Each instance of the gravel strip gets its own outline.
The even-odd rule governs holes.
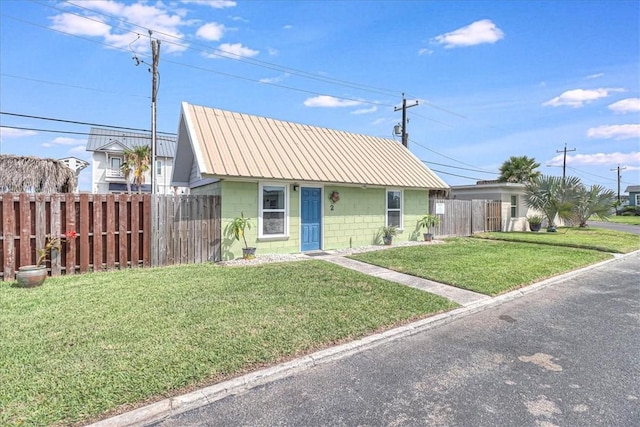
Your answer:
[[[223,266],[248,266],[269,263],[299,261],[312,259],[314,258],[302,253],[294,254],[275,254],[257,255],[254,259],[246,260],[239,258],[232,260],[216,262],[216,265]],[[396,247],[435,244],[444,243],[440,240],[434,240],[430,242],[418,241],[402,242],[390,246],[378,245],[365,246],[353,248],[349,248],[323,251],[333,256],[346,256],[354,254],[373,251],[384,250]]]

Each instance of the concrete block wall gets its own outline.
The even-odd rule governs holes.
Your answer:
[[[326,250],[381,244],[381,229],[385,223],[385,210],[386,188],[367,188],[324,185],[322,198],[323,222],[322,248]],[[225,232],[227,225],[242,212],[251,219],[251,229],[246,232],[247,244],[257,248],[257,254],[282,253],[300,253],[300,191],[293,191],[293,184],[289,184],[289,237],[280,239],[258,239],[258,199],[259,183],[224,181],[192,190],[192,194],[221,194],[222,259],[226,260],[241,257],[244,244],[228,236]],[[421,236],[421,231],[416,228],[417,221],[428,212],[428,190],[405,190],[403,194],[404,212],[404,228],[394,240],[398,242],[416,240]],[[340,192],[340,201],[335,203],[332,211],[329,196],[334,190]]]

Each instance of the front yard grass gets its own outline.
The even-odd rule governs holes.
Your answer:
[[[0,286],[0,425],[40,426],[77,424],[132,408],[136,405],[216,382],[261,366],[289,359],[332,344],[352,339],[456,307],[455,303],[437,296],[338,267],[320,260],[237,268],[197,265],[152,269],[141,269],[51,278],[40,288],[28,289],[13,288],[5,281]]]
[[[493,296],[533,283],[552,276],[610,258],[609,254],[581,249],[561,248],[545,245],[484,240],[471,238],[451,238],[443,244],[402,247],[350,256],[354,259],[404,273],[448,284],[465,289]]]
[[[628,253],[640,249],[640,235],[601,228],[592,228],[597,227],[594,223],[593,227],[581,228],[576,227],[568,228],[564,227],[558,228],[557,232],[548,233],[544,229],[537,233],[531,232],[502,232],[480,233],[473,237],[498,240],[535,243],[569,247],[589,249],[606,252],[617,253]]]

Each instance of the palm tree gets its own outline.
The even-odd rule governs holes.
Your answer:
[[[611,215],[612,205],[615,199],[616,195],[613,190],[608,190],[599,185],[593,185],[588,189],[584,186],[580,186],[576,191],[577,198],[574,208],[574,218],[580,227],[586,227],[588,219],[594,214],[599,218],[604,220]]]
[[[577,195],[577,190],[581,185],[579,178],[570,176],[565,178],[555,176],[541,175],[526,184],[525,191],[525,201],[528,206],[543,213],[548,223],[548,231],[554,231],[556,217],[566,221],[570,220],[574,214],[573,210],[576,203]]]
[[[534,171],[541,165],[535,162],[535,158],[529,158],[526,156],[512,156],[503,163],[499,169],[500,171],[500,176],[497,180],[501,182],[523,183],[527,183],[541,175],[540,171]]]
[[[145,180],[145,173],[149,170],[151,153],[150,146],[146,145],[142,146],[136,146],[132,149],[125,149],[124,154],[124,160],[121,169],[125,177],[129,195],[131,192],[131,180],[135,186],[136,185],[139,193],[141,193],[141,188]]]
[[[23,192],[54,193],[61,192],[70,193],[74,190],[76,183],[76,177],[75,172],[62,162],[48,158],[45,159],[28,156],[0,155],[0,192]]]

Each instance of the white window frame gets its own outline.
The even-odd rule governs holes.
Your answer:
[[[156,176],[162,176],[163,163],[162,160],[158,159],[156,159],[156,166],[155,173],[156,171]]]
[[[117,170],[120,171],[123,163],[123,158],[120,156],[115,156],[113,155],[109,157],[109,161],[108,165],[109,169],[113,170]],[[119,162],[119,167],[115,168],[113,166],[113,162],[114,160],[118,160]]]
[[[398,189],[390,188],[385,190],[385,225],[389,227],[389,216],[388,214],[390,210],[388,205],[389,195],[390,192],[400,192],[400,209],[393,208],[392,211],[396,211],[399,212],[400,225],[397,228],[402,231],[403,227],[403,220],[404,214],[403,216],[404,206],[404,198],[403,189]]]
[[[511,195],[510,198],[510,210],[511,218],[515,218],[518,217],[518,196],[516,195]],[[515,200],[515,205],[514,202],[514,198]]]
[[[635,195],[635,204],[636,206],[640,206],[640,193],[636,194]]]
[[[259,216],[258,217],[258,239],[262,240],[279,239],[285,239],[289,237],[289,185],[284,183],[263,182],[259,184],[258,199]],[[265,210],[263,207],[264,203],[263,200],[264,188],[265,186],[270,187],[281,187],[284,191],[284,234],[264,234],[263,231],[264,224],[263,217],[263,212],[276,212],[283,211],[279,209],[271,210]]]

